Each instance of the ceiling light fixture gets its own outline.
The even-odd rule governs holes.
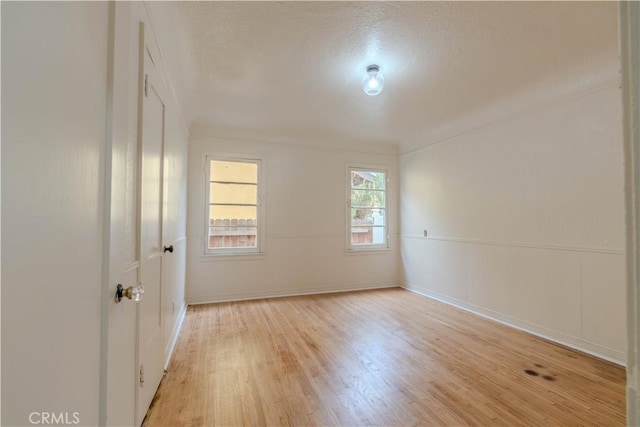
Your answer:
[[[373,96],[379,94],[382,90],[384,86],[384,77],[380,74],[378,65],[373,64],[368,66],[366,70],[367,73],[364,77],[362,81],[362,88],[364,92],[368,95]]]

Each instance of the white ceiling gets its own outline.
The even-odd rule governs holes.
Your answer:
[[[497,120],[519,108],[529,108],[559,96],[570,96],[618,77],[616,2],[184,2],[172,4],[180,31],[187,78],[191,87],[185,103],[192,132],[257,140],[388,143],[399,144],[401,151],[423,146],[489,120]],[[385,77],[385,89],[379,96],[369,97],[359,87],[367,65],[377,63]],[[513,99],[531,100],[530,105],[523,101],[514,105]]]

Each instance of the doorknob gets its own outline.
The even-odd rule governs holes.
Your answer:
[[[124,296],[129,299],[133,300],[137,302],[141,301],[143,299],[144,289],[144,285],[141,283],[135,286],[130,286],[126,289],[119,283],[116,290],[115,299],[116,303],[120,303]]]
[[[171,246],[164,246],[164,253],[168,252],[173,253],[174,249],[173,245],[169,245]]]

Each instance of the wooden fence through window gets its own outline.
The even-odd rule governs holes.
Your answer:
[[[210,221],[209,236],[209,248],[237,248],[256,247],[257,223],[256,219],[216,219]]]
[[[216,219],[210,221],[209,236],[209,248],[245,248],[256,247],[257,227],[257,223],[256,219]],[[370,221],[365,220],[354,220],[352,225],[351,244],[355,245],[370,244],[373,242],[373,232]]]

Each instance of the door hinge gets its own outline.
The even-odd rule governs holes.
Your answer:
[[[145,74],[144,85],[144,89],[145,97],[148,97],[148,74]]]
[[[139,373],[139,378],[140,386],[142,387],[144,383],[144,367],[141,363]]]

